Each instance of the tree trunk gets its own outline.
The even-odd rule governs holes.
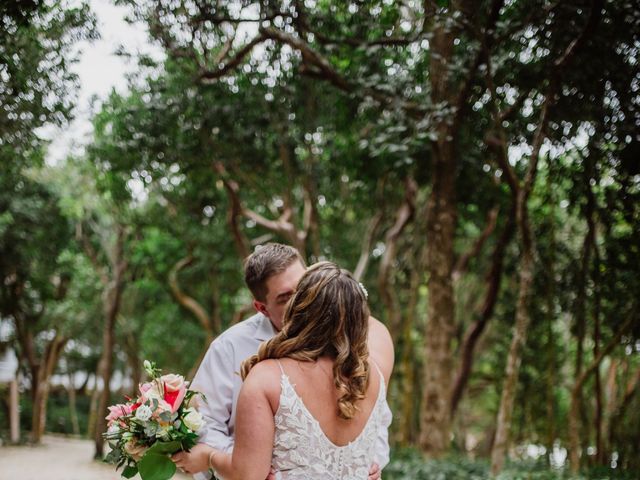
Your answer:
[[[447,450],[450,443],[451,422],[450,405],[452,361],[451,344],[454,328],[454,304],[452,275],[454,260],[453,247],[456,219],[455,190],[455,164],[453,146],[443,138],[434,157],[433,188],[429,200],[427,219],[427,253],[428,291],[427,322],[425,336],[425,364],[430,367],[424,369],[424,382],[420,445],[423,451],[432,457],[439,457]]]
[[[142,361],[139,355],[140,349],[138,337],[135,332],[131,331],[126,334],[126,350],[127,362],[131,372],[131,390],[128,394],[135,398],[139,393],[139,386],[142,381]]]
[[[603,405],[601,379],[599,368],[594,371],[595,389],[595,415],[596,445],[596,462],[602,465],[604,460],[603,453],[602,422],[603,414]],[[594,358],[598,357],[600,345],[600,325],[598,308],[597,307],[594,316],[594,344],[593,348]]]
[[[603,463],[607,463],[609,458],[609,448],[611,436],[611,422],[615,411],[618,394],[617,375],[620,362],[616,359],[612,359],[609,366],[606,378],[605,391],[605,396],[606,400],[604,410],[602,430],[604,435],[602,457]]]
[[[636,319],[635,317],[636,313],[633,311],[604,349],[600,350],[598,355],[586,369],[578,376],[574,385],[571,391],[571,398],[568,421],[569,447],[569,456],[571,472],[577,474],[580,467],[580,427],[579,423],[580,413],[580,392],[585,382],[588,378],[599,366],[603,358],[611,352],[618,344],[622,336],[633,323]]]
[[[39,374],[34,381],[37,382],[32,385],[32,405],[31,428],[31,432],[30,439],[31,443],[36,444],[40,443],[46,417],[46,395],[44,391],[48,386],[41,382]]]
[[[32,424],[31,439],[32,443],[36,444],[40,443],[46,427],[46,421],[47,403],[49,395],[50,379],[54,371],[61,353],[68,339],[65,338],[56,333],[53,339],[47,344],[42,362],[38,368],[33,387],[34,391],[33,396]]]
[[[638,368],[629,380],[624,391],[624,395],[619,404],[611,421],[611,428],[609,434],[609,442],[613,445],[616,440],[616,435],[618,428],[625,417],[627,410],[638,391],[638,386],[640,383],[640,368]],[[618,443],[617,448],[618,457],[617,464],[618,468],[627,470],[636,469],[640,466],[640,462],[638,462],[637,449],[632,446],[637,444],[637,434],[631,442],[628,442],[627,438],[624,439],[625,445]]]
[[[592,156],[588,156],[585,160],[585,169],[584,182],[587,194],[586,217],[588,228],[588,233],[593,254],[593,265],[590,270],[593,284],[593,313],[592,313],[594,325],[593,338],[594,342],[593,349],[593,355],[596,359],[599,353],[601,337],[600,329],[601,315],[600,262],[600,256],[597,243],[596,220],[596,199],[591,184],[593,180],[597,181],[595,170],[594,160]],[[594,372],[595,380],[595,417],[596,443],[596,462],[599,464],[604,464],[603,430],[602,431],[603,415],[603,404],[601,378],[599,368]]]
[[[122,295],[124,288],[127,264],[124,258],[124,242],[125,236],[124,227],[120,225],[118,229],[112,264],[112,278],[106,286],[103,296],[103,310],[104,318],[102,351],[97,370],[97,376],[102,380],[103,386],[99,400],[96,415],[96,428],[94,433],[95,449],[95,458],[103,458],[104,439],[102,435],[106,430],[106,421],[105,416],[110,399],[110,384],[112,373],[116,320],[119,313]]]
[[[378,289],[386,311],[387,323],[394,341],[401,329],[402,317],[403,311],[399,304],[396,288],[391,283],[394,277],[392,267],[395,261],[398,247],[398,243],[402,233],[407,226],[413,219],[415,211],[415,199],[417,192],[417,186],[414,180],[409,176],[405,182],[405,199],[396,212],[395,221],[393,225],[387,232],[385,236],[385,250],[380,263],[378,274]]]
[[[484,300],[478,317],[466,331],[461,349],[461,359],[452,391],[451,402],[451,416],[454,417],[456,413],[472,371],[475,348],[485,328],[492,316],[498,298],[502,277],[505,253],[515,231],[515,201],[514,206],[511,210],[503,231],[494,249],[492,256],[492,266],[486,279],[487,287]]]
[[[73,374],[70,371],[68,375],[69,383],[68,393],[69,405],[69,410],[70,418],[72,426],[72,431],[74,435],[78,436],[80,435],[80,431],[77,412],[76,391]]]
[[[453,281],[454,255],[454,241],[457,216],[455,184],[456,176],[455,137],[447,118],[443,118],[435,125],[437,138],[432,144],[431,169],[432,188],[427,205],[426,232],[426,264],[428,293],[427,322],[425,332],[425,356],[424,381],[421,418],[420,448],[431,457],[440,457],[447,451],[451,440],[451,418],[450,411],[452,359],[451,346],[455,325]],[[430,78],[433,104],[453,104],[449,72],[453,51],[454,32],[442,22],[434,26],[431,50]]]
[[[88,419],[87,434],[87,438],[94,438],[95,436],[98,412],[98,406],[100,395],[100,391],[98,388],[98,378],[96,374],[93,389],[91,393],[90,406]]]
[[[556,318],[555,310],[556,288],[555,272],[556,256],[556,226],[555,221],[556,215],[555,206],[557,202],[552,179],[556,173],[551,161],[547,161],[548,172],[546,182],[547,196],[551,211],[549,218],[549,255],[545,269],[547,277],[545,293],[546,293],[546,312],[547,334],[546,342],[547,360],[546,412],[547,416],[547,436],[545,444],[547,465],[551,467],[551,461],[556,435],[556,399],[555,395],[557,378],[556,369],[556,341],[553,329],[554,322]]]
[[[556,372],[555,336],[553,330],[552,315],[549,311],[547,321],[548,325],[547,336],[547,357],[548,365],[547,369],[546,404],[547,424],[546,453],[547,464],[550,466],[556,435],[556,427],[555,423],[556,411],[555,391],[557,383]],[[550,304],[553,300],[552,298],[549,300]]]
[[[415,323],[420,283],[420,273],[416,267],[411,272],[409,299],[402,327],[402,354],[398,371],[401,375],[401,400],[399,420],[396,441],[400,446],[408,446],[414,442],[415,420],[415,403],[416,393],[417,379],[415,352],[413,345],[412,334]]]
[[[518,193],[518,213],[517,217],[518,229],[521,239],[521,258],[519,278],[519,290],[516,308],[516,319],[505,372],[505,377],[497,420],[496,435],[491,457],[491,469],[492,475],[497,475],[502,469],[506,456],[510,438],[511,422],[517,386],[522,350],[525,344],[530,318],[528,307],[530,291],[533,281],[534,258],[533,241],[533,233],[528,219],[527,202],[524,189],[520,189]]]
[[[19,405],[19,394],[18,383],[16,379],[13,379],[10,383],[9,417],[10,425],[10,439],[11,443],[17,444],[20,439]]]

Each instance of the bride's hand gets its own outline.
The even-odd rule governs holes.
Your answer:
[[[181,471],[192,475],[199,472],[207,471],[209,467],[208,463],[209,455],[213,450],[212,448],[205,444],[199,443],[192,448],[189,452],[181,451],[171,456],[171,459]]]
[[[371,467],[369,471],[369,473],[368,480],[380,480],[381,478],[381,471],[378,464],[374,463]]]

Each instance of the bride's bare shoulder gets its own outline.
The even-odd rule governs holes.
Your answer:
[[[244,381],[242,389],[246,395],[252,396],[265,395],[272,407],[277,409],[277,400],[280,394],[280,383],[279,378],[281,372],[276,360],[268,359],[270,360],[264,360],[256,364],[250,371]]]
[[[381,322],[373,317],[369,317],[369,323],[368,344],[370,357],[376,362],[382,371],[386,381],[388,382],[394,365],[394,347],[392,338],[387,327]]]
[[[273,359],[266,359],[268,360],[263,360],[253,366],[245,380],[245,383],[249,381],[256,384],[269,384],[274,382],[272,381],[280,376],[281,371],[277,360]]]

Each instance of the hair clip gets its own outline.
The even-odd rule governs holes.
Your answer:
[[[364,285],[360,282],[358,282],[361,289],[365,297],[365,299],[368,299],[368,292]]]

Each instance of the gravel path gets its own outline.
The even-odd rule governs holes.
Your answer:
[[[0,480],[121,480],[122,478],[115,470],[115,466],[98,462],[92,460],[94,448],[92,441],[45,435],[42,445],[36,446],[0,446]],[[178,480],[187,480],[192,478],[178,473],[173,479]],[[135,476],[136,480],[141,477]]]

